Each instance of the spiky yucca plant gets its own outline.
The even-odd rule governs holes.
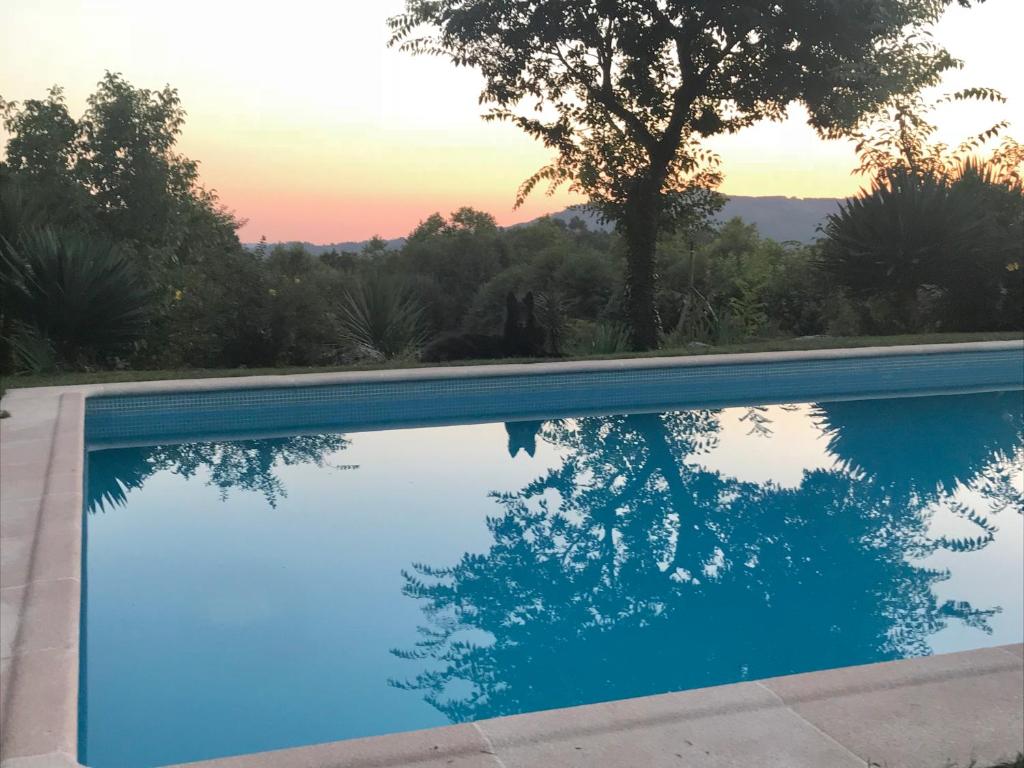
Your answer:
[[[338,315],[343,337],[361,356],[375,360],[385,360],[413,356],[427,341],[423,309],[406,284],[381,274],[374,273],[361,278],[345,291],[339,306]]]
[[[40,348],[40,341],[45,340],[52,348],[59,363],[69,366],[85,364],[120,352],[141,336],[146,324],[153,294],[140,273],[110,243],[76,234],[45,229],[23,235],[13,244],[7,240],[0,241],[0,269],[2,273],[3,331],[16,351],[19,339],[33,338],[33,348]]]

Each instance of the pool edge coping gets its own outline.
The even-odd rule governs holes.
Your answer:
[[[0,421],[4,472],[0,476],[0,523],[6,518],[14,533],[0,531],[0,543],[13,558],[14,566],[5,565],[0,593],[3,599],[4,637],[2,667],[0,768],[32,768],[44,765],[77,765],[79,644],[85,401],[88,397],[372,382],[643,369],[669,367],[937,354],[986,350],[1024,350],[1024,340],[1004,341],[633,359],[240,377],[65,386],[11,390],[3,403],[31,412]],[[797,712],[764,680],[727,686],[501,718],[497,720],[206,761],[192,765],[249,768],[295,760],[297,765],[399,765],[421,756],[424,762],[443,755],[495,755],[496,741],[487,733],[506,721],[530,725],[537,739],[554,738],[564,723],[587,718],[600,722],[624,707],[630,711],[728,694],[727,688],[758,686],[740,696],[773,694],[779,706]],[[1020,690],[1014,671],[1024,672],[1024,646],[1018,645],[791,676],[810,686],[822,686],[852,670],[879,668],[907,670],[905,685],[922,685],[933,679],[933,668],[944,668],[950,656],[968,660],[958,680],[991,675],[991,653],[1003,654],[1006,674],[1009,684]],[[440,740],[448,746],[433,748],[422,754],[427,742]],[[821,728],[811,725],[821,738],[838,742]],[[802,730],[809,722],[797,713]],[[844,696],[837,687],[830,697]]]
[[[585,373],[603,371],[620,371],[683,367],[695,367],[841,359],[891,357],[905,355],[930,355],[983,351],[1024,351],[1024,339],[994,341],[872,347],[858,347],[769,352],[698,354],[679,356],[623,358],[604,360],[573,360],[531,363],[462,365],[293,374],[262,374],[249,376],[175,379],[19,388],[8,391],[3,398],[14,401],[48,392],[77,391],[91,397],[219,391],[237,389],[267,389],[352,384],[478,378],[499,378],[509,376]]]

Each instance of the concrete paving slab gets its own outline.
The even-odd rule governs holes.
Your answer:
[[[33,535],[37,528],[39,513],[41,506],[41,498],[34,498],[22,499],[17,501],[4,497],[3,493],[7,492],[7,486],[4,482],[0,496],[0,541],[10,537]]]
[[[743,684],[483,721],[477,725],[490,740],[499,759],[506,768],[588,768],[592,766],[641,766],[652,768],[720,768],[755,765],[761,768],[865,768],[862,761],[786,708],[769,692],[752,684]]]
[[[1022,659],[1024,659],[1024,644],[1015,644],[1009,645],[999,646],[999,649],[1010,654]]]
[[[29,577],[30,581],[51,582],[66,580],[79,580],[81,573],[81,558],[82,538],[80,528],[76,529],[73,525],[52,526],[58,530],[48,530],[45,524],[35,542]]]
[[[0,602],[4,618],[16,628],[13,633],[4,628],[0,648],[0,657],[55,649],[66,650],[78,647],[81,582],[77,579],[62,579],[55,581],[37,581],[22,587],[16,587],[0,590]]]
[[[856,668],[848,668],[766,681],[762,684],[778,693],[796,713],[867,762],[889,768],[941,768],[948,765],[967,766],[988,766],[1013,757],[1024,750],[1024,668],[1010,654],[998,649],[985,650]]]
[[[56,425],[54,445],[50,458],[50,471],[57,474],[69,472],[81,471],[83,465],[84,439],[85,398],[81,392],[64,394],[60,399],[60,407]]]
[[[2,557],[0,557],[0,591],[13,587],[21,587],[28,583],[34,540],[33,534],[23,534],[18,536],[0,537],[0,546],[2,546]]]
[[[46,496],[77,493],[82,493],[84,479],[83,470],[81,467],[71,471],[59,473],[50,473],[47,478],[46,489]]]
[[[14,587],[7,589],[0,590],[0,658],[6,659],[12,656],[18,633],[23,612],[23,604],[28,591],[23,587]]]
[[[0,450],[0,475],[15,471],[19,468],[28,465],[41,465],[45,466],[48,462],[53,441],[47,438],[32,440],[21,440],[5,442]]]
[[[12,659],[9,657],[5,658],[0,658],[0,734],[2,734],[2,730],[5,714],[7,707],[8,684],[10,680],[10,673],[12,665]]]
[[[78,651],[49,650],[36,653],[19,654],[16,658],[17,666],[9,671],[10,680],[5,683],[7,701],[3,714],[3,738],[0,742],[0,759],[50,754],[57,752],[70,755],[77,753],[77,709]]]
[[[895,688],[991,673],[1020,671],[1022,665],[999,648],[985,648],[976,650],[820,671],[763,680],[759,682],[772,691],[789,705],[817,699],[869,692],[886,688]]]
[[[79,768],[79,764],[72,756],[61,753],[52,753],[50,754],[19,758],[13,758],[0,761],[0,768]]]
[[[5,507],[12,502],[41,499],[46,489],[47,463],[20,465],[2,474],[3,503]]]
[[[5,408],[9,410],[10,416],[0,420],[0,438],[5,444],[20,441],[46,440],[55,430],[58,406],[56,402],[51,402],[54,398],[40,398],[24,401],[18,404],[7,405],[7,398],[4,397]]]
[[[3,555],[0,559],[0,589],[26,585],[31,581],[52,581],[60,579],[79,578],[81,573],[81,548],[82,544],[81,517],[82,494],[73,493],[45,497],[41,503],[31,502],[24,506],[23,513],[26,519],[14,527],[16,535],[7,535],[6,527],[0,536]],[[6,520],[8,510],[6,504],[1,513]]]

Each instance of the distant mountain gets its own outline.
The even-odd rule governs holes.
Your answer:
[[[723,221],[738,217],[749,223],[755,224],[762,236],[781,242],[790,241],[811,243],[821,235],[816,231],[830,213],[836,213],[839,200],[832,198],[796,198],[776,196],[762,197],[731,196],[718,218]]]
[[[731,196],[717,219],[723,222],[738,217],[749,223],[755,224],[762,236],[781,242],[788,241],[810,243],[818,237],[817,229],[824,221],[827,215],[836,211],[838,200],[833,198],[798,198],[778,196],[757,197]],[[298,244],[314,255],[334,250],[341,252],[360,252],[368,241],[352,241],[319,245],[306,242],[292,241],[282,245]],[[590,229],[608,231],[612,227],[601,223],[596,215],[584,209],[574,207],[550,215],[555,219],[568,222],[577,217],[583,220]],[[399,249],[405,242],[405,237],[386,240],[388,250]],[[253,243],[245,243],[246,247],[251,249],[257,246]],[[512,226],[516,227],[529,225],[532,221]]]
[[[778,196],[762,197],[731,196],[716,219],[722,222],[738,217],[757,226],[759,233],[763,236],[780,242],[791,241],[810,243],[818,237],[817,229],[824,221],[827,215],[836,211],[839,200],[832,198],[794,198]],[[567,223],[575,217],[581,218],[590,229],[609,231],[610,225],[602,224],[596,215],[580,208],[568,208],[551,216]]]

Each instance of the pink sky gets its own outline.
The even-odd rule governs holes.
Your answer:
[[[0,95],[11,100],[41,97],[52,83],[64,85],[72,112],[78,114],[105,69],[119,71],[136,86],[156,88],[168,83],[178,88],[189,115],[179,149],[201,163],[202,183],[217,190],[224,203],[249,222],[240,233],[244,240],[300,240],[330,242],[405,235],[427,215],[469,205],[491,212],[503,224],[526,220],[577,201],[563,191],[551,199],[537,192],[523,209],[513,210],[514,193],[521,181],[550,159],[547,150],[510,126],[485,123],[479,119],[479,76],[440,59],[414,58],[386,47],[386,18],[402,8],[402,0],[292,0],[288,3],[253,0],[241,12],[235,3],[181,0],[172,6],[134,0],[32,0],[7,8],[0,31]],[[726,193],[741,195],[840,196],[855,192],[861,181],[850,173],[856,161],[849,143],[819,141],[795,112],[787,122],[757,126],[711,143],[723,158]],[[974,85],[998,87],[1012,100],[1005,107],[960,107],[939,116],[945,137],[955,142],[1003,117],[1024,125],[1024,84],[1011,60],[1024,20],[1024,1],[990,0],[973,10],[952,8],[936,31],[937,38],[968,63],[966,68],[950,77],[945,89]]]

